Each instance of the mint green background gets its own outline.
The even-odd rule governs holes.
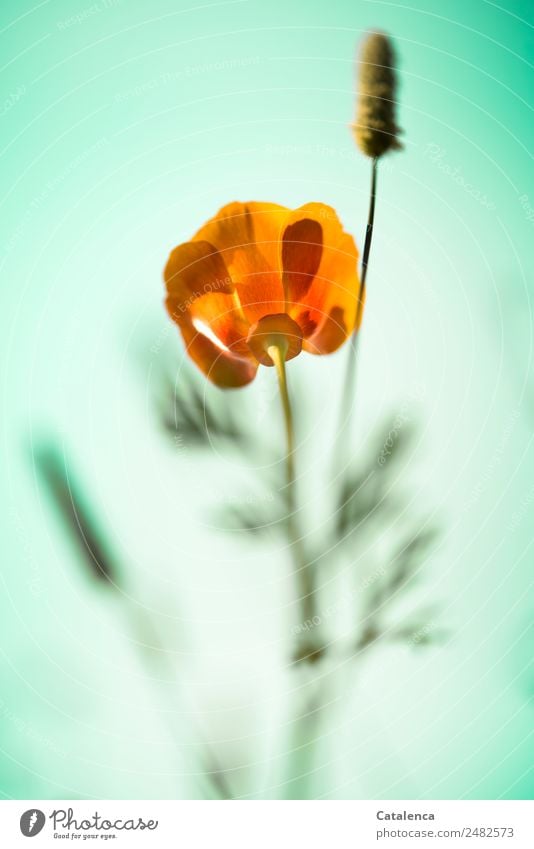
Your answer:
[[[444,528],[440,546],[426,567],[420,598],[441,605],[440,621],[452,634],[447,644],[420,652],[392,645],[340,670],[348,690],[333,712],[332,733],[325,737],[313,794],[331,798],[532,798],[532,568],[534,388],[531,309],[534,227],[520,199],[534,207],[532,155],[534,16],[531,2],[419,2],[284,2],[71,2],[4,3],[1,12],[1,358],[3,373],[2,597],[0,675],[0,791],[4,797],[188,797],[198,793],[185,752],[172,752],[162,707],[138,665],[126,619],[114,601],[88,581],[32,472],[31,451],[37,439],[57,432],[99,511],[139,601],[153,611],[192,708],[231,774],[236,793],[277,795],[277,749],[283,749],[283,701],[291,686],[284,666],[289,639],[290,586],[284,552],[265,542],[262,548],[213,533],[203,508],[228,492],[253,491],[255,480],[241,459],[178,453],[161,439],[148,398],[153,372],[181,346],[162,309],[161,269],[170,250],[230,199],[265,199],[294,206],[314,199],[333,204],[362,247],[370,165],[355,150],[348,127],[353,115],[353,59],[356,42],[370,26],[392,33],[400,55],[401,109],[405,151],[390,158],[382,170],[358,388],[357,446],[386,412],[399,410],[423,386],[414,414],[421,424],[420,438],[403,468],[416,514],[433,514]],[[290,371],[316,401],[310,432],[318,453],[329,450],[344,353],[327,359],[299,358]],[[261,427],[280,427],[271,373],[264,372],[248,392],[269,407]]]

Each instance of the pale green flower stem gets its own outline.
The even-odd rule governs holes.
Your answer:
[[[320,715],[316,706],[318,678],[309,668],[320,655],[321,648],[316,627],[310,632],[305,623],[313,623],[317,608],[317,597],[313,567],[308,563],[297,520],[296,478],[294,457],[295,445],[293,418],[287,383],[285,363],[285,351],[278,345],[272,345],[266,349],[274,364],[277,372],[286,433],[287,450],[286,455],[286,476],[288,511],[288,530],[293,558],[298,600],[300,604],[300,621],[297,626],[302,626],[294,657],[295,663],[295,672],[305,678],[299,688],[294,688],[299,704],[290,706],[292,715],[288,723],[289,735],[287,750],[284,754],[285,773],[280,784],[280,795],[286,799],[307,799],[313,796],[311,785],[315,776],[314,771]]]
[[[301,610],[301,625],[315,617],[316,604],[316,593],[315,582],[312,568],[307,560],[302,538],[298,525],[297,518],[296,480],[294,456],[295,450],[295,442],[293,418],[287,383],[285,363],[285,354],[280,345],[272,345],[268,347],[267,352],[273,361],[277,372],[286,433],[286,478],[288,513],[287,517],[289,534],[294,563],[294,571]]]

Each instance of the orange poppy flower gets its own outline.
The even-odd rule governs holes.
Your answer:
[[[167,291],[166,307],[172,319],[178,324],[190,356],[209,379],[222,388],[243,386],[253,380],[260,363],[269,366],[274,364],[266,349],[276,344],[288,361],[303,349],[314,354],[327,354],[336,350],[353,331],[356,319],[359,284],[357,265],[358,254],[353,238],[345,233],[334,209],[319,203],[310,203],[293,210],[274,204],[257,202],[244,203],[234,202],[224,207],[188,241],[172,250],[164,272]]]

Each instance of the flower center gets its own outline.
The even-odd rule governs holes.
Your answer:
[[[252,326],[247,337],[247,344],[253,354],[260,363],[267,366],[275,366],[268,348],[275,347],[279,350],[286,361],[291,359],[299,354],[302,348],[302,332],[298,324],[286,313],[266,315]]]

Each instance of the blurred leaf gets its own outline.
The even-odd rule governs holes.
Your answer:
[[[417,618],[401,627],[391,630],[388,635],[389,641],[398,641],[408,645],[414,649],[426,647],[436,644],[443,643],[448,637],[450,633],[447,629],[436,626],[433,620],[428,620]]]
[[[161,356],[150,364],[151,379],[155,382],[159,420],[177,447],[209,448],[215,440],[248,454],[253,458],[256,472],[270,492],[277,494],[272,503],[239,501],[226,504],[214,511],[213,520],[221,530],[232,533],[241,532],[259,541],[280,534],[291,545],[287,516],[283,442],[279,414],[279,397],[269,382],[268,370],[263,369],[266,393],[250,400],[250,394],[216,389],[185,359],[177,369]],[[306,551],[306,561],[325,568],[333,558],[337,562],[340,550],[350,553],[352,558],[364,530],[367,543],[371,533],[383,537],[384,528],[394,530],[396,525],[392,517],[402,515],[405,528],[406,495],[403,486],[403,462],[414,435],[413,425],[403,410],[386,418],[358,459],[341,478],[334,500],[335,511],[328,532],[318,544],[318,552]],[[416,580],[437,534],[436,528],[412,524],[410,530],[397,543],[393,537],[391,555],[385,555],[383,575],[363,591],[364,608],[356,644],[360,650],[382,639],[410,641],[418,635],[418,644],[425,645],[437,638],[437,629],[432,636],[421,612],[411,613],[404,621],[391,623],[390,608],[416,585]],[[296,424],[308,422],[307,408],[310,394],[302,384],[290,379],[290,391]]]
[[[397,494],[393,490],[394,477],[398,470],[398,463],[412,440],[413,428],[408,423],[398,424],[398,415],[387,421],[376,438],[365,462],[356,468],[350,469],[344,477],[338,496],[336,506],[335,543],[350,540],[353,530],[360,530],[365,523],[400,508],[401,504]]]
[[[280,509],[272,506],[246,504],[241,506],[227,505],[219,510],[215,517],[218,525],[221,529],[232,532],[243,531],[256,537],[269,536],[287,533],[287,514]]]
[[[415,641],[415,635],[419,634],[421,643],[429,643],[431,640],[429,627],[424,627],[425,618],[429,613],[418,612],[415,619],[392,625],[389,610],[403,597],[405,593],[413,588],[430,549],[437,538],[439,531],[435,526],[429,525],[419,530],[412,530],[399,545],[384,569],[383,575],[370,586],[367,600],[364,609],[361,632],[357,640],[357,648],[361,649],[383,637],[393,640]]]
[[[437,527],[430,526],[421,530],[413,530],[406,535],[403,541],[399,544],[384,568],[383,575],[369,587],[370,591],[367,607],[368,611],[383,611],[386,605],[390,605],[400,597],[400,593],[415,581],[418,572],[427,555],[428,551],[438,534]]]
[[[226,440],[242,446],[248,439],[243,423],[244,394],[233,390],[222,390],[212,385],[190,361],[178,342],[178,334],[171,325],[166,324],[161,331],[153,334],[144,333],[132,352],[132,359],[145,384],[149,389],[149,399],[164,433],[168,434],[176,448],[191,447],[199,449],[209,447],[214,440]]]
[[[163,398],[159,405],[160,419],[166,432],[176,441],[178,436],[186,445],[199,447],[210,446],[213,440],[224,440],[235,441],[242,445],[247,438],[245,431],[240,427],[235,417],[233,405],[228,403],[222,391],[213,390],[205,383],[201,385],[197,377],[183,372],[179,385],[174,385],[168,376],[162,379]]]
[[[378,617],[371,617],[371,621],[367,622],[359,635],[354,649],[358,652],[377,644],[379,641],[398,642],[416,649],[444,642],[449,635],[449,631],[437,625],[435,619],[436,613],[430,615],[426,612],[420,611],[414,613],[412,618],[398,626],[390,626],[378,627]]]
[[[417,531],[413,535],[409,534],[400,545],[392,559],[386,573],[387,591],[386,600],[391,600],[393,596],[409,582],[414,580],[431,547],[436,540],[439,532],[436,526],[429,526]]]
[[[71,537],[75,542],[89,571],[91,577],[115,588],[119,586],[119,577],[111,555],[104,541],[82,491],[75,481],[72,470],[57,444],[43,445],[37,446],[33,458],[37,472],[43,482],[54,505]]]

